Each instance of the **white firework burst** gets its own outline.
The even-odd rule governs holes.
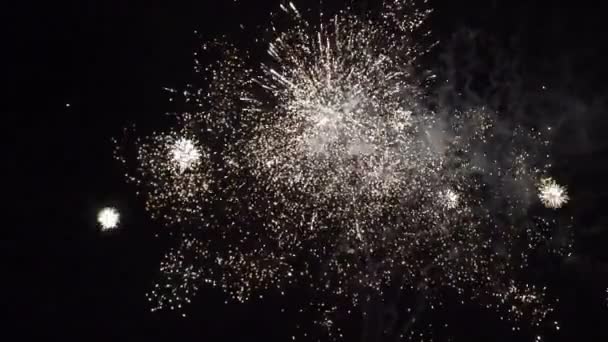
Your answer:
[[[117,209],[110,207],[106,207],[99,211],[97,216],[97,220],[102,230],[105,231],[115,229],[117,228],[120,221],[120,215]]]
[[[408,0],[387,0],[381,16],[368,20],[346,10],[317,26],[308,23],[291,4],[282,10],[293,15],[286,28],[274,27],[266,62],[249,71],[244,55],[233,49],[217,65],[208,89],[185,92],[185,97],[205,110],[178,118],[178,127],[140,141],[137,151],[138,166],[131,179],[146,195],[146,209],[156,218],[187,232],[180,247],[167,254],[161,265],[162,281],[148,294],[156,309],[180,310],[202,285],[219,287],[240,302],[263,294],[257,291],[280,290],[295,284],[323,284],[314,288],[329,305],[336,301],[360,307],[361,293],[373,290],[380,294],[394,286],[395,274],[400,274],[401,289],[423,289],[428,299],[440,301],[432,292],[453,289],[472,300],[496,299],[492,307],[516,321],[528,321],[538,327],[553,309],[542,289],[506,278],[525,268],[497,255],[489,227],[500,227],[499,243],[505,256],[522,254],[518,239],[527,235],[530,252],[546,237],[527,216],[529,194],[537,190],[546,207],[558,208],[568,201],[567,191],[549,177],[536,184],[538,174],[533,147],[542,142],[533,132],[515,125],[507,130],[493,113],[484,108],[462,111],[448,108],[446,117],[425,106],[425,83],[415,71],[418,58],[425,53],[414,39],[429,12],[414,10]],[[339,331],[339,322],[321,305],[322,325]],[[500,218],[506,215],[523,224],[505,226]],[[308,261],[323,267],[324,272],[318,275]],[[226,113],[239,113],[238,119],[227,119]],[[198,71],[210,69],[197,62]],[[221,216],[213,209],[221,205]]]
[[[170,148],[170,152],[172,160],[177,166],[178,170],[182,173],[196,166],[196,164],[200,161],[201,155],[200,151],[192,140],[187,138],[182,137],[175,141]]]
[[[549,177],[541,179],[539,187],[539,197],[544,206],[548,208],[555,209],[561,208],[564,205],[569,201],[569,197],[567,191],[565,187],[560,185],[553,179]]]
[[[199,202],[205,200],[210,181],[209,156],[207,150],[196,144],[197,140],[187,138],[188,134],[184,129],[180,131],[154,135],[141,141],[138,147],[138,159],[141,166],[131,179],[145,188],[146,200],[146,209],[156,218],[163,218],[167,222],[180,223],[189,217],[195,217],[202,207]]]

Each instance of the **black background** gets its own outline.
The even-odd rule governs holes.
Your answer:
[[[69,2],[16,2],[2,5],[1,18],[5,37],[3,47],[3,131],[9,142],[3,150],[9,175],[4,178],[8,214],[2,228],[3,282],[2,324],[22,337],[130,340],[288,341],[293,322],[277,313],[277,303],[225,304],[222,292],[204,289],[192,308],[190,319],[180,319],[176,314],[150,314],[144,295],[156,275],[158,264],[166,243],[153,237],[160,229],[157,224],[148,220],[132,188],[125,185],[120,166],[113,159],[111,138],[120,136],[123,128],[135,121],[140,127],[154,126],[165,112],[173,110],[162,87],[182,87],[192,76],[192,54],[199,41],[192,31],[197,30],[205,38],[237,30],[240,22],[251,28],[268,23],[270,11],[278,7],[278,0],[172,2],[168,1],[97,1],[85,0]],[[454,33],[465,28],[491,36],[501,46],[508,46],[512,55],[520,60],[524,73],[564,98],[553,119],[561,123],[557,148],[559,175],[569,184],[573,197],[571,212],[576,222],[577,253],[557,268],[553,276],[562,304],[558,317],[563,321],[561,333],[547,337],[550,341],[608,340],[607,264],[608,244],[604,204],[608,187],[605,177],[607,154],[606,124],[607,74],[602,48],[608,43],[603,9],[594,2],[576,1],[563,6],[544,1],[435,1],[430,2],[435,11],[430,23],[440,41],[449,41]],[[508,335],[481,310],[465,308],[450,318],[451,326],[461,326],[458,341],[511,341],[523,339],[521,335]],[[102,235],[95,225],[96,210],[106,205],[116,205],[123,213],[122,230]],[[296,2],[302,9],[307,1]]]

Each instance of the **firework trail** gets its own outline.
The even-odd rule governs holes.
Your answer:
[[[220,287],[240,302],[274,289],[281,293],[291,286],[311,286],[316,299],[309,305],[319,311],[321,325],[337,338],[342,335],[335,323],[341,314],[363,308],[373,298],[385,300],[391,291],[420,293],[431,308],[441,305],[445,292],[456,293],[462,300],[477,301],[517,321],[540,328],[554,309],[545,289],[523,281],[531,252],[543,246],[560,255],[570,247],[549,245],[556,223],[552,218],[532,217],[529,209],[540,204],[556,210],[569,200],[565,189],[546,176],[549,166],[545,159],[548,142],[541,131],[519,127],[486,108],[429,110],[425,104],[426,86],[435,76],[420,71],[418,61],[435,43],[422,44],[430,34],[423,29],[429,10],[420,10],[408,1],[386,0],[379,14],[362,16],[347,9],[312,25],[292,2],[281,7],[286,24],[272,26],[267,60],[258,62],[224,42],[216,41],[203,47],[205,53],[220,45],[223,52],[215,65],[204,67],[197,62],[197,71],[208,76],[206,88],[184,91],[184,98],[194,106],[187,114],[178,115],[176,128],[137,141],[136,168],[127,176],[144,194],[148,211],[172,229],[189,230],[181,236],[179,247],[169,252],[161,265],[162,279],[149,294],[154,309],[181,309],[203,285]],[[129,165],[129,158],[119,153],[119,159]]]

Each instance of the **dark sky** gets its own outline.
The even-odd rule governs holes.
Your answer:
[[[151,0],[14,2],[2,5],[0,20],[4,27],[3,62],[3,106],[4,130],[10,140],[3,152],[8,155],[8,219],[2,228],[1,254],[8,263],[0,307],[8,312],[2,324],[15,329],[21,341],[27,336],[51,339],[65,338],[126,340],[227,341],[286,341],[289,336],[289,318],[276,314],[276,303],[223,306],[224,295],[214,290],[203,290],[188,321],[169,314],[149,314],[144,295],[155,277],[164,242],[152,236],[160,230],[156,223],[148,220],[132,188],[124,184],[119,165],[113,159],[111,138],[120,136],[122,129],[132,123],[153,127],[171,106],[162,87],[181,87],[192,75],[192,54],[198,43],[193,30],[208,38],[237,29],[240,22],[252,27],[268,23],[268,11],[277,8],[278,0],[241,0],[239,7],[227,0],[178,2]],[[477,49],[491,59],[497,55],[509,62],[518,61],[519,71],[533,84],[546,84],[564,103],[551,106],[554,121],[561,122],[558,149],[560,175],[568,180],[574,196],[572,213],[577,223],[578,256],[557,267],[552,276],[562,300],[562,335],[550,336],[550,341],[608,340],[608,302],[602,290],[608,286],[608,233],[604,204],[608,194],[605,177],[608,155],[606,133],[607,70],[602,49],[608,42],[604,11],[593,1],[574,1],[563,7],[547,1],[436,1],[430,1],[435,10],[430,25],[442,42],[450,42],[456,32],[468,29],[484,37]],[[483,319],[485,313],[471,309],[458,318],[452,317],[452,325],[463,323],[462,341],[516,341],[521,337],[505,335]],[[122,231],[106,235],[100,234],[95,226],[96,209],[109,204],[120,207],[124,215]],[[429,59],[441,60],[441,51]],[[296,2],[302,8],[309,0]]]

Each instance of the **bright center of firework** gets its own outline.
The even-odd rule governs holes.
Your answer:
[[[108,207],[102,209],[98,214],[97,218],[98,222],[103,230],[109,230],[117,228],[120,220],[120,213],[114,208]]]
[[[539,197],[541,201],[545,207],[554,209],[561,208],[564,204],[568,202],[569,198],[566,189],[562,186],[558,184],[551,178],[543,178],[539,187]]]
[[[199,160],[201,156],[200,152],[192,140],[185,138],[179,138],[171,147],[170,153],[173,161],[177,166],[180,172],[184,172],[187,170],[192,168]]]

